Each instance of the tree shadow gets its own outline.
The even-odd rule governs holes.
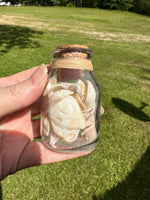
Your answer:
[[[109,191],[108,191],[103,195],[98,196],[94,195],[93,198],[93,200],[150,200],[150,147],[148,147],[145,153],[140,160],[136,165],[134,169],[128,176],[125,180],[120,183],[115,187]]]
[[[40,47],[40,43],[34,39],[36,34],[43,34],[43,32],[41,31],[37,31],[27,27],[16,26],[6,25],[0,25],[0,54],[6,53],[12,49],[13,47],[24,48],[29,48],[27,47],[35,48]]]
[[[142,104],[141,107],[138,108],[132,104],[131,104],[126,101],[119,98],[112,98],[112,103],[123,112],[127,114],[136,119],[143,121],[150,121],[150,117],[142,111],[143,108],[150,105],[146,104],[148,103],[142,102],[140,103]]]

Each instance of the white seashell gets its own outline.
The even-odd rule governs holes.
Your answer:
[[[77,85],[72,83],[66,83],[63,82],[59,83],[57,85],[53,85],[49,91],[48,94],[49,98],[53,96],[53,94],[57,91],[59,91],[63,89],[64,90],[69,90],[75,93],[76,93],[77,89]]]
[[[81,110],[85,110],[86,108],[78,94],[74,94],[73,96],[77,101],[81,109]]]
[[[48,94],[49,91],[52,87],[53,86],[57,84],[57,77],[54,75],[53,77],[49,78],[48,83],[43,94],[44,96]]]
[[[65,89],[62,84],[58,84],[53,86],[52,86],[50,90],[48,92],[48,96],[50,100],[51,98],[56,91],[60,91],[61,89]]]
[[[84,117],[87,118],[89,117],[87,116],[91,116],[89,115],[94,114],[95,110],[95,104],[94,104],[92,105],[90,106],[92,107],[86,108],[86,109],[82,111]]]
[[[86,88],[84,82],[83,83],[80,79],[78,82],[79,87],[78,92],[78,93],[82,101],[84,99],[86,91]]]
[[[77,93],[78,89],[78,84],[72,83],[66,83],[62,82],[61,85],[62,83],[65,89],[73,91],[75,93]]]
[[[86,122],[86,128],[91,126],[95,124],[95,118],[94,114],[92,114],[90,115],[86,117],[85,116]]]
[[[84,99],[85,106],[87,106],[87,107],[92,105],[95,104],[96,94],[93,84],[89,81],[87,81],[89,80],[85,81],[86,91]]]
[[[52,86],[57,84],[57,78],[55,74],[54,77],[53,75],[50,79],[49,77],[49,81],[46,88],[48,91],[50,90]]]
[[[59,137],[63,137],[64,131],[64,129],[59,127],[60,126],[58,126],[53,122],[51,120],[52,129],[53,127],[53,132]],[[66,129],[65,128],[65,130],[66,130]]]
[[[55,124],[61,128],[74,129],[84,129],[86,125],[86,123],[84,117],[82,113],[79,105],[76,100],[73,96],[69,96],[65,98],[58,102],[52,106],[50,106],[49,114],[50,120],[52,120]]]
[[[58,137],[54,134],[53,133],[51,130],[50,137],[50,142],[49,142],[52,147],[57,147],[55,145],[59,139],[59,137]]]
[[[78,136],[80,130],[79,129],[76,129],[72,130],[68,130],[64,133],[63,140],[67,142],[72,142],[76,140]]]
[[[53,132],[59,137],[63,138],[65,140],[63,141],[69,142],[73,142],[78,136],[78,134],[80,130],[78,129],[72,129],[74,130],[62,128],[58,127],[55,123],[52,122],[51,124],[53,129]]]
[[[86,140],[92,141],[96,139],[97,138],[97,134],[95,126],[95,124],[92,125],[84,130],[82,133],[82,135],[85,135],[86,136]]]
[[[44,116],[43,123],[43,135],[45,136],[49,136],[50,134],[50,122],[47,116],[45,118]]]
[[[50,99],[50,102],[55,102],[63,99],[64,98],[74,94],[74,92],[69,90],[67,90],[61,89],[57,91],[53,93],[53,94]]]

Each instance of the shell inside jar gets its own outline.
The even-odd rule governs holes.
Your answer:
[[[43,125],[44,127],[42,133],[44,136],[49,137],[49,142],[51,146],[55,147],[55,145],[60,138],[65,142],[70,143],[76,141],[81,132],[82,138],[84,135],[85,140],[92,141],[97,138],[97,134],[95,126],[95,108],[96,92],[92,83],[87,80],[84,82],[80,80],[76,83],[57,82],[57,76],[52,76],[54,77],[50,78],[46,88],[43,94]]]

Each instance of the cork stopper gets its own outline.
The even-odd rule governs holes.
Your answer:
[[[93,70],[92,60],[91,62],[93,56],[93,52],[87,48],[89,47],[85,45],[72,44],[70,45],[66,45],[57,47],[56,49],[52,51],[53,60],[52,64],[52,68],[60,68],[77,69],[83,69],[91,71]]]

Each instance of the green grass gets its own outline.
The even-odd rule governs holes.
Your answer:
[[[26,200],[32,199],[39,200],[104,200],[148,200],[150,192],[150,149],[149,145],[150,141],[150,25],[150,18],[145,16],[132,13],[116,11],[110,11],[97,9],[77,8],[49,7],[12,7],[8,8],[2,7],[0,9],[0,77],[7,76],[42,63],[48,63],[51,57],[51,51],[58,46],[71,43],[88,44],[90,49],[94,50],[94,71],[101,86],[102,94],[102,103],[105,109],[105,113],[101,119],[101,132],[99,141],[94,151],[90,155],[73,160],[25,169],[10,176],[1,182],[2,192],[2,199],[7,200],[11,199]]]

